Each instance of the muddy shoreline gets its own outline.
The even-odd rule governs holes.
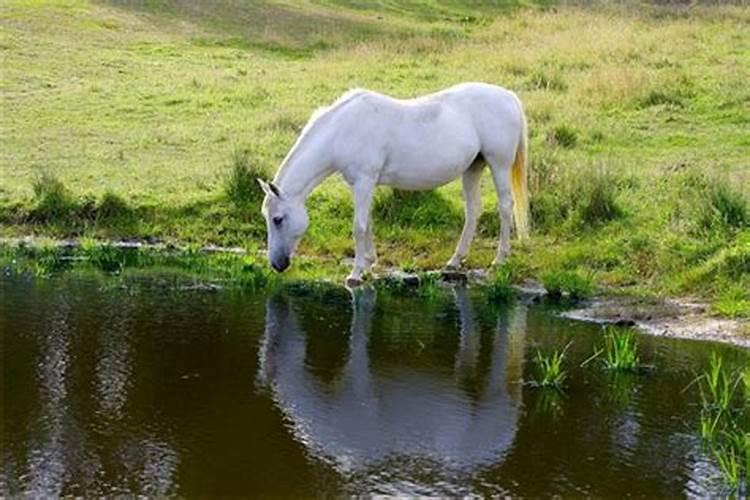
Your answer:
[[[629,297],[606,297],[589,300],[577,305],[574,309],[563,312],[561,316],[571,319],[608,324],[615,324],[632,326],[648,334],[660,336],[727,343],[750,349],[750,334],[748,334],[748,322],[735,319],[713,317],[708,312],[708,306],[698,301],[683,299],[648,300]]]

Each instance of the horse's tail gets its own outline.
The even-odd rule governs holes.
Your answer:
[[[513,165],[511,171],[511,188],[513,200],[513,213],[517,235],[522,239],[528,238],[529,233],[529,206],[527,180],[528,173],[527,169],[528,155],[528,134],[527,121],[523,107],[519,98],[515,96],[521,117],[522,127]]]

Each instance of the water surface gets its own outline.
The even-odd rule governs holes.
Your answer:
[[[289,290],[271,295],[179,290],[154,280],[126,281],[68,276],[51,280],[0,277],[0,354],[2,361],[2,445],[0,449],[0,495],[99,495],[120,493],[197,496],[313,496],[367,493],[640,496],[705,496],[722,492],[718,472],[696,433],[699,412],[696,390],[685,389],[715,350],[735,365],[748,362],[748,352],[722,345],[639,336],[641,358],[657,367],[647,375],[614,377],[594,365],[577,368],[601,340],[600,327],[561,319],[540,306],[492,307],[477,293],[457,287],[432,300],[363,290],[353,295],[343,289]],[[536,350],[563,346],[571,341],[571,377],[563,396],[528,385],[535,370],[530,360]]]

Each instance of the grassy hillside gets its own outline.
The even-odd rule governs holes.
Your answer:
[[[515,276],[586,275],[599,284],[639,292],[712,296],[720,313],[750,314],[750,214],[747,207],[750,187],[750,9],[731,5],[682,7],[627,3],[572,6],[540,2],[423,0],[407,4],[385,0],[340,1],[160,0],[96,2],[37,0],[9,0],[0,5],[1,53],[0,236],[39,235],[55,237],[146,238],[191,244],[241,245],[253,251],[264,246],[264,224],[258,213],[259,196],[247,170],[271,176],[312,111],[354,85],[407,98],[470,79],[496,83],[518,91],[530,118],[534,236],[528,244],[515,246]],[[377,242],[382,264],[414,268],[439,267],[450,257],[463,222],[459,183],[454,183],[429,194],[403,195],[384,189],[378,194],[375,213]],[[310,199],[312,227],[301,248],[302,267],[325,265],[328,274],[341,275],[340,257],[352,255],[350,196],[340,179],[329,179]],[[497,224],[491,181],[483,181],[484,214],[468,265],[486,266],[493,257]]]

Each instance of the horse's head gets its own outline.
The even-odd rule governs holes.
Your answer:
[[[304,203],[304,198],[289,198],[276,186],[272,182],[268,182],[258,179],[260,184],[266,195],[262,207],[262,212],[266,220],[268,240],[267,250],[269,262],[274,270],[282,273],[290,264],[290,260],[300,239],[308,227],[308,217]]]

